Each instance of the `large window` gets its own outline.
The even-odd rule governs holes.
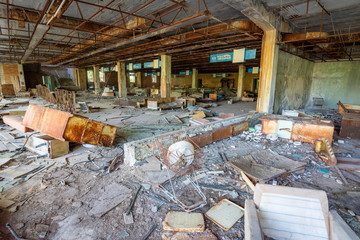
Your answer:
[[[129,73],[129,77],[130,83],[135,83],[135,78],[136,80],[135,76],[135,73]]]
[[[93,78],[93,70],[89,70],[91,69],[87,70],[87,76],[88,82],[93,82],[94,81]]]

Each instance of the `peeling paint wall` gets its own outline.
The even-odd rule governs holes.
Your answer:
[[[340,62],[333,62],[315,63],[314,66],[312,78],[312,82],[310,98],[308,103],[308,107],[313,105],[312,100],[313,97],[320,97],[324,98],[324,106],[331,108],[337,109],[337,103],[339,100],[343,103],[352,104],[360,104],[360,61],[344,61]]]
[[[312,84],[312,76],[314,65],[314,63],[309,61],[287,53],[282,51],[279,51],[278,67],[277,71],[275,92],[274,113],[280,113],[284,110],[291,109],[297,109],[304,108],[306,104],[309,100],[310,95],[310,91]]]

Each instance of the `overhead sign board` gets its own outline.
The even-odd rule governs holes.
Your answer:
[[[223,62],[227,62],[232,61],[235,63],[239,63],[243,62],[248,59],[255,59],[256,57],[256,49],[246,50],[248,49],[244,48],[242,49],[234,49],[234,51],[232,52],[217,54],[210,55],[210,63]]]
[[[211,55],[210,58],[210,63],[221,62],[223,62],[232,61],[233,57],[233,52],[228,52],[230,53],[224,53]]]

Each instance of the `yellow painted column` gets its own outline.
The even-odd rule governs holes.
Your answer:
[[[198,88],[198,70],[195,68],[193,68],[192,71],[192,88]]]
[[[136,86],[139,88],[143,87],[142,86],[142,72],[136,72],[135,79],[136,77]]]
[[[244,88],[244,84],[246,69],[245,65],[239,65],[238,79],[237,90],[237,97],[241,99],[243,95]]]
[[[93,77],[94,85],[95,93],[98,94],[100,93],[101,89],[100,83],[99,72],[99,67],[94,65],[93,66]]]
[[[78,85],[80,90],[82,91],[86,90],[87,87],[86,70],[85,68],[79,68],[77,69],[78,73],[78,77],[77,79]]]
[[[171,91],[171,56],[167,55],[161,55],[161,82],[160,80],[161,96],[163,98],[170,97]]]
[[[118,61],[117,64],[117,74],[118,84],[119,94],[119,98],[123,98],[127,97],[126,77],[126,66],[125,62],[122,62]]]
[[[277,32],[274,28],[273,30],[264,31],[264,35],[263,35],[261,55],[260,65],[259,88],[257,104],[257,111],[269,113],[273,113],[274,98],[276,78],[279,46],[276,44],[277,36]]]

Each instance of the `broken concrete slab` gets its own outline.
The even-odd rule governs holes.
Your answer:
[[[217,225],[223,229],[223,230],[228,231],[239,219],[243,217],[244,213],[244,209],[238,205],[226,199],[223,199],[209,210],[207,211],[205,215],[212,221]]]
[[[184,232],[177,232],[165,231],[162,235],[162,240],[217,240],[218,238],[208,229],[204,230],[206,231],[200,233]]]
[[[97,217],[101,217],[113,209],[126,199],[128,198],[131,191],[130,189],[124,186],[117,183],[112,183],[100,192],[99,192],[97,196],[99,196],[94,202],[92,205],[92,209],[87,213],[91,216]]]
[[[205,229],[205,222],[204,217],[202,213],[187,212],[175,211],[169,211],[166,216],[163,222],[163,229],[167,231],[173,231],[194,232],[203,232]]]
[[[202,135],[210,133],[217,136],[211,140],[215,141],[223,139],[229,136],[230,131],[232,135],[236,135],[245,130],[247,130],[249,125],[253,125],[263,114],[258,112],[251,112],[246,114],[218,121],[208,123],[204,125],[191,127],[180,130],[170,132],[152,137],[130,142],[124,143],[124,160],[125,164],[132,166],[137,162],[140,162],[146,160],[146,158],[156,155],[158,152],[157,148],[157,144],[160,143],[165,147],[167,147],[176,142],[188,136],[192,139]],[[220,129],[224,131],[217,131],[215,130]],[[226,130],[226,135],[222,133]],[[227,127],[232,127],[231,128],[225,128]]]

